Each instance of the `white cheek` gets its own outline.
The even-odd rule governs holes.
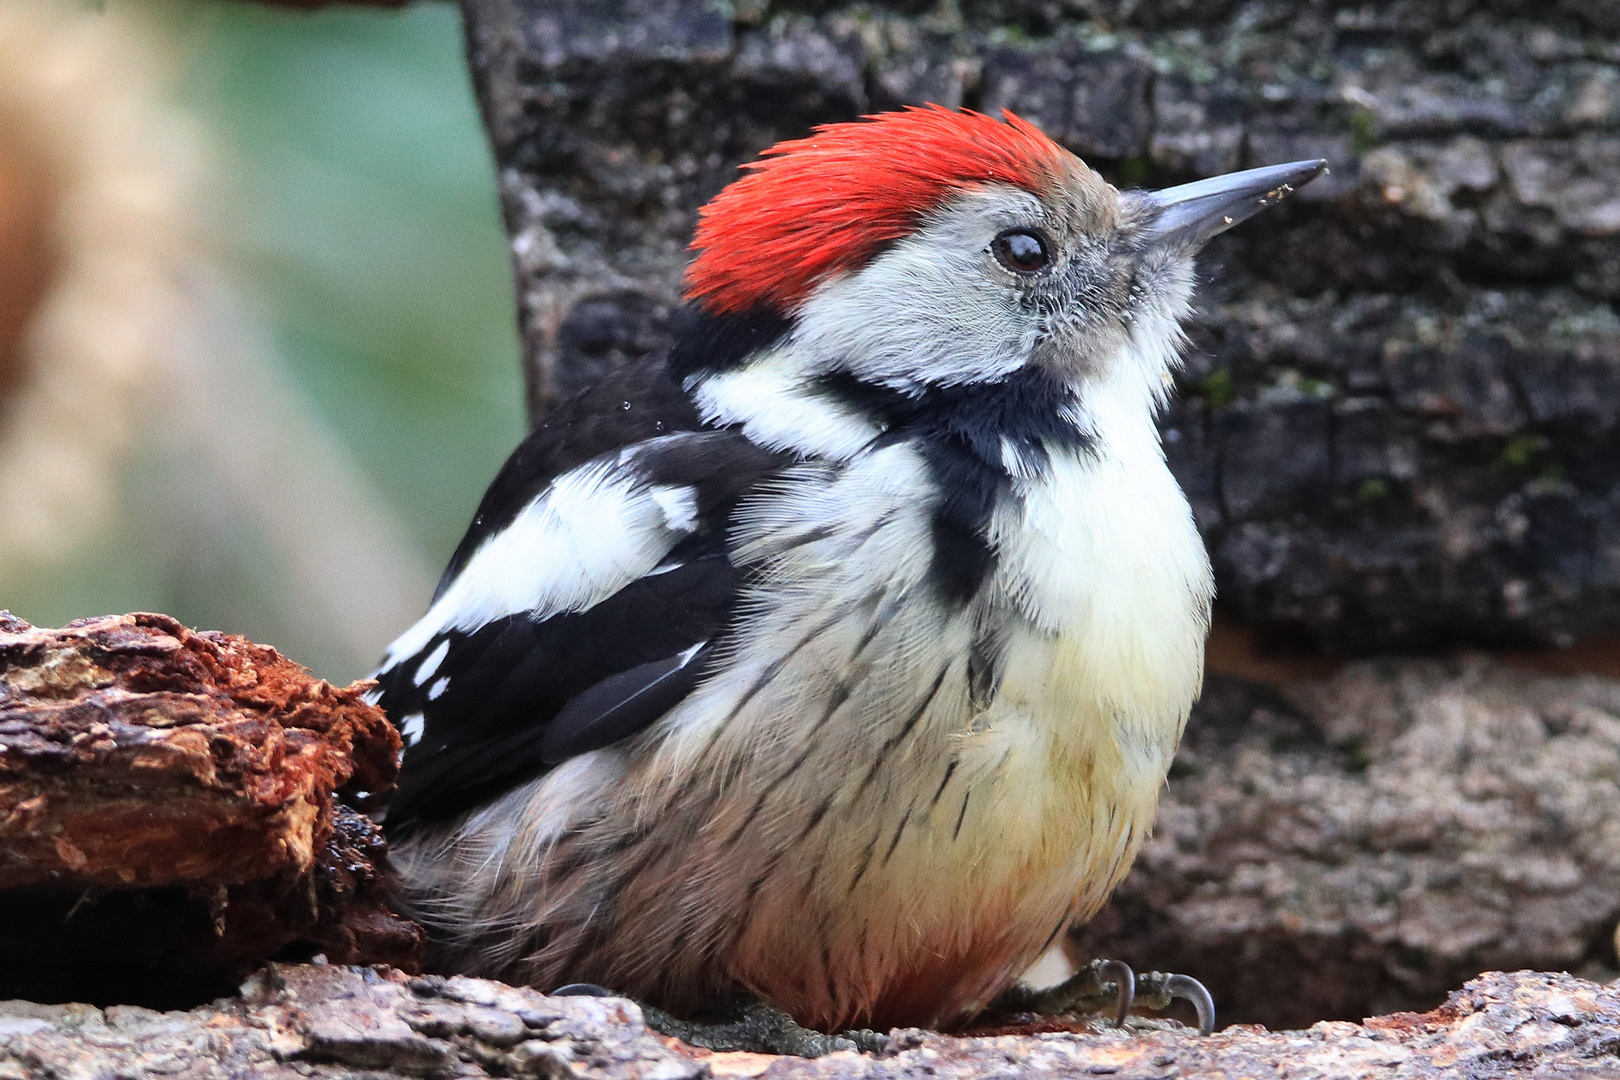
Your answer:
[[[1020,307],[1020,290],[985,252],[1000,227],[1013,220],[1038,220],[1044,211],[1035,196],[1011,187],[991,186],[965,195],[858,271],[823,282],[802,305],[794,341],[812,363],[849,372],[866,381],[905,390],[925,384],[952,385],[989,381],[1006,376],[1026,363],[1037,341],[1040,320]]]
[[[899,244],[858,273],[831,280],[817,289],[802,307],[798,340],[804,350],[869,382],[903,389],[921,384],[950,385],[992,380],[1015,371],[1026,362],[1036,341],[1037,322],[1018,310],[1016,293],[987,279],[975,248],[965,254],[924,236]]]

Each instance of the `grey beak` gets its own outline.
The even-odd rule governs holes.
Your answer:
[[[1326,172],[1329,164],[1320,159],[1264,167],[1226,174],[1154,192],[1141,192],[1147,204],[1158,212],[1144,232],[1147,243],[1153,247],[1178,246],[1197,248],[1209,239],[1277,203],[1295,190]]]

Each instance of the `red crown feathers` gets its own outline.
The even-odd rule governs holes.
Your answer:
[[[699,252],[685,272],[686,296],[714,313],[733,313],[763,307],[790,312],[825,277],[865,265],[884,245],[909,234],[923,217],[957,191],[989,183],[1007,183],[1039,194],[1051,188],[1063,170],[1066,152],[1034,126],[1008,112],[1003,123],[980,113],[929,106],[817,127],[811,137],[776,144],[744,167],[749,173],[723,190],[702,209],[691,247]]]

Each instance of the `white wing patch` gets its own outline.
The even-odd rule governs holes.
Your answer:
[[[528,612],[539,618],[585,610],[652,570],[682,536],[695,528],[696,498],[689,488],[650,485],[616,461],[599,459],[565,473],[519,512],[507,527],[487,538],[425,616],[389,646],[381,672],[424,649],[436,636],[451,630],[471,631],[505,616]],[[430,655],[415,679],[419,686],[431,677],[439,664]]]
[[[697,506],[695,489],[688,487],[655,486],[649,489],[649,494],[664,513],[666,527],[674,531],[690,533],[697,529]]]
[[[424,713],[418,712],[404,716],[401,720],[400,727],[403,741],[406,747],[412,747],[421,740],[425,722]]]
[[[429,688],[427,696],[429,701],[437,700],[448,688],[450,681],[449,677],[443,677],[439,679]]]
[[[444,640],[428,655],[418,667],[413,678],[414,685],[421,686],[435,673],[449,652],[450,644],[448,640]]]

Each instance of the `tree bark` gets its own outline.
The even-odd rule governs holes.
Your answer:
[[[247,982],[241,995],[183,1013],[163,1013],[127,1006],[100,1009],[0,1001],[0,1076],[111,1076],[380,1078],[416,1076],[590,1078],[601,1080],[694,1080],[710,1076],[785,1080],[962,1080],[982,1076],[1079,1077],[1106,1075],[1123,1080],[1188,1076],[1327,1078],[1376,1074],[1411,1079],[1502,1076],[1505,1066],[1517,1075],[1612,1076],[1620,1017],[1620,991],[1564,975],[1494,974],[1475,980],[1431,1014],[1399,1014],[1358,1024],[1325,1022],[1300,1033],[1241,1028],[1202,1039],[1183,1030],[1079,1024],[1079,1030],[962,1039],[916,1030],[896,1031],[884,1055],[837,1054],[814,1060],[695,1050],[647,1031],[638,1006],[619,999],[555,998],[482,980],[410,978],[390,969],[273,965]]]

